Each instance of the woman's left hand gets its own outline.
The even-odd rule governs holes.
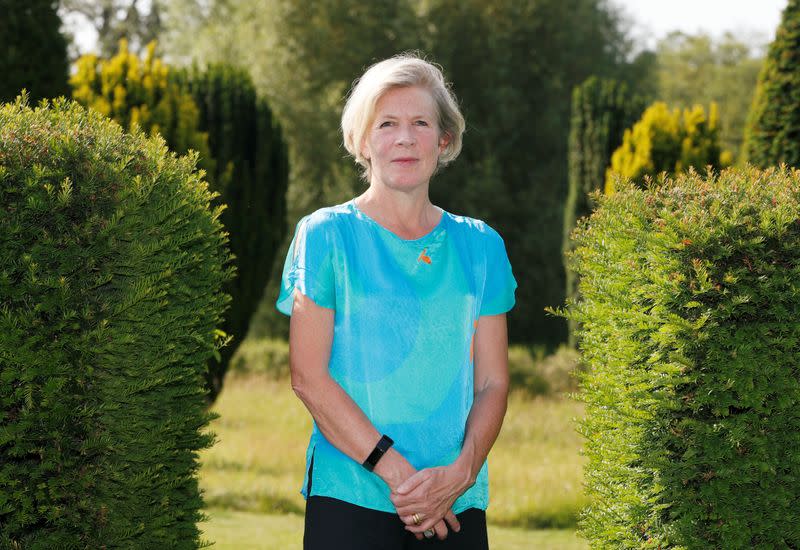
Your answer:
[[[458,531],[460,527],[455,517],[450,511],[453,503],[472,483],[467,472],[461,465],[455,463],[448,466],[437,467],[420,470],[406,480],[391,493],[390,497],[401,519],[406,525],[406,529],[414,533],[421,533],[434,527],[440,520],[445,519],[454,531]],[[422,520],[418,525],[414,525],[414,513]]]

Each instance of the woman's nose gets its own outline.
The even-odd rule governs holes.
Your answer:
[[[401,126],[398,132],[397,139],[397,144],[402,145],[410,145],[416,142],[413,132],[410,127]]]

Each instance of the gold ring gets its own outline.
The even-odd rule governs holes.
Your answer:
[[[420,525],[422,521],[420,516],[418,513],[414,513],[412,517],[412,520],[415,525]]]
[[[433,528],[431,528],[424,531],[423,534],[425,538],[431,538],[434,536],[435,532]]]

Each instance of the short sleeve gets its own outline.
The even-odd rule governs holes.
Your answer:
[[[496,315],[509,311],[515,305],[515,291],[517,287],[517,283],[514,277],[503,239],[496,231],[487,226],[487,243],[486,252],[487,256],[486,275],[483,297],[481,302],[480,315]]]
[[[291,315],[294,298],[294,291],[298,290],[320,306],[335,309],[335,283],[332,257],[333,253],[330,232],[331,227],[330,218],[312,214],[301,219],[298,223],[284,263],[282,274],[280,293],[276,303],[277,310],[286,315]]]

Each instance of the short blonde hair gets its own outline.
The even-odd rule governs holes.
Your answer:
[[[341,124],[345,148],[364,169],[362,175],[368,182],[370,175],[370,162],[362,156],[361,145],[374,116],[377,103],[385,93],[395,88],[418,87],[428,90],[436,106],[439,130],[449,138],[447,146],[439,157],[437,169],[451,162],[459,155],[462,145],[462,136],[465,129],[465,120],[458,107],[456,99],[444,77],[440,67],[425,60],[412,53],[402,53],[374,64],[358,79],[354,83],[343,110]]]

